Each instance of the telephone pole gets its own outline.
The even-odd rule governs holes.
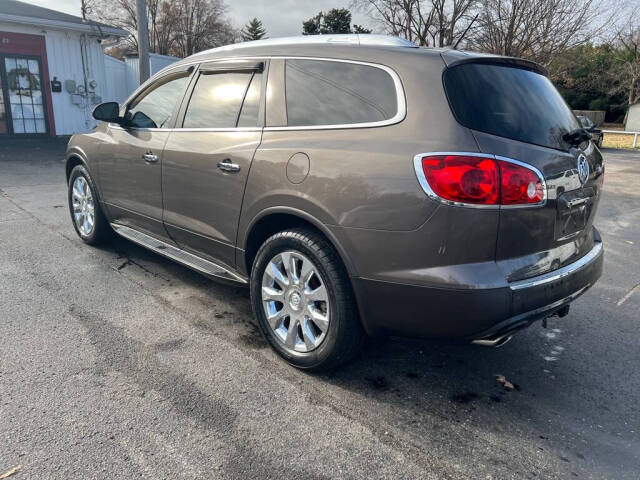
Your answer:
[[[144,83],[150,76],[149,46],[148,37],[148,26],[146,4],[146,0],[137,0],[137,21],[138,45],[139,67],[139,76],[140,84]]]

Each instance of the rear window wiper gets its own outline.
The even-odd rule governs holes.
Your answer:
[[[577,128],[566,133],[562,137],[562,139],[569,144],[573,146],[577,146],[584,142],[588,141],[592,138],[591,134],[584,128]]]

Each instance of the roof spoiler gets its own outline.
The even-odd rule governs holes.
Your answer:
[[[490,56],[472,56],[474,57],[464,58],[453,62],[448,65],[448,69],[459,65],[472,63],[476,64],[501,65],[505,65],[532,71],[548,77],[549,73],[546,68],[532,61],[514,57]]]

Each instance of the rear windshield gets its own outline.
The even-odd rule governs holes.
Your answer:
[[[471,63],[452,67],[444,72],[444,81],[445,89],[453,112],[459,122],[468,128],[529,143],[565,150],[569,147],[562,139],[562,135],[580,126],[564,100],[548,78],[536,72],[510,66]]]

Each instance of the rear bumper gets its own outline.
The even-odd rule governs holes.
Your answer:
[[[391,334],[470,339],[486,338],[509,333],[524,327],[537,320],[550,316],[585,292],[601,276],[604,256],[602,242],[598,239],[591,250],[580,259],[550,273],[507,284],[500,288],[454,289],[426,287],[359,278],[354,279],[354,286],[365,328],[371,334]],[[478,278],[477,285],[483,285],[483,279]]]

